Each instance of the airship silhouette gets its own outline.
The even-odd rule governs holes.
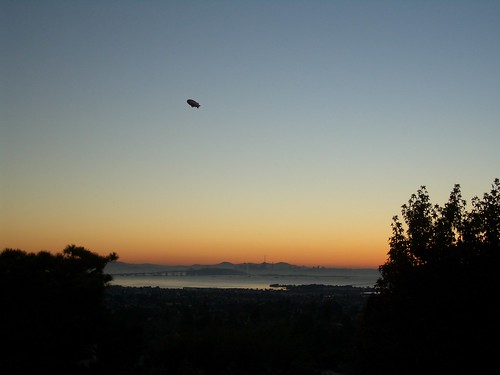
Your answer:
[[[188,99],[187,102],[192,108],[199,108],[200,106],[200,104],[194,100],[192,99]]]

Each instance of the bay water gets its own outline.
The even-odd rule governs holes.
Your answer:
[[[373,287],[380,275],[377,269],[339,269],[330,274],[312,275],[196,275],[114,275],[111,285],[117,285],[131,287],[149,287],[172,288],[232,288],[255,289],[270,289],[272,284],[275,288],[278,285],[312,285],[317,284],[335,286],[348,285],[362,287]]]

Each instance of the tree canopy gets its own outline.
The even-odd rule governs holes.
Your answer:
[[[498,337],[500,322],[500,311],[494,298],[500,286],[500,280],[497,275],[500,265],[500,180],[496,178],[490,191],[481,198],[472,198],[472,210],[466,211],[466,203],[461,194],[460,185],[455,185],[446,204],[442,206],[432,204],[426,187],[422,186],[402,207],[403,223],[397,215],[393,217],[387,262],[380,266],[381,277],[376,284],[377,293],[372,296],[366,310],[361,348],[366,366],[370,368],[370,373],[399,374],[421,374],[439,370],[445,373],[462,373],[493,364],[495,356],[492,344]]]
[[[2,301],[0,312],[0,329],[4,342],[9,343],[0,356],[0,369],[9,371],[3,373],[35,373],[40,374],[75,373],[78,363],[89,358],[91,349],[97,341],[101,324],[101,308],[104,289],[112,277],[104,273],[104,268],[108,262],[119,259],[115,252],[105,256],[101,256],[82,247],[68,245],[62,253],[52,254],[46,251],[31,253],[16,249],[5,249],[0,254],[0,297]]]

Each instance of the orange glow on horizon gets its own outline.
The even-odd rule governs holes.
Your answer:
[[[27,242],[19,244],[21,246],[8,246],[31,252],[46,250],[54,253],[60,252],[69,244],[76,244],[102,255],[106,255],[112,252],[117,252],[120,262],[135,263],[148,263],[170,265],[215,264],[226,261],[233,263],[261,263],[265,261],[269,263],[284,262],[300,266],[312,266],[356,268],[376,268],[386,261],[387,246],[383,244],[370,244],[361,243],[357,245],[345,243],[334,246],[300,243],[278,244],[272,245],[249,243],[245,246],[236,244],[213,244],[209,246],[197,242],[172,244],[164,246],[158,244],[146,247],[144,243],[113,244],[112,246],[99,241],[82,241],[58,242],[51,246],[46,246],[41,248]]]
[[[119,261],[131,263],[150,263],[170,265],[215,264],[225,261],[236,263],[259,263],[263,262],[272,263],[284,262],[301,266],[345,267],[350,268],[376,268],[387,260],[389,229],[385,222],[371,221],[357,217],[345,217],[341,219],[318,217],[264,217],[241,218],[236,216],[202,217],[188,217],[164,218],[156,221],[146,217],[137,217],[133,219],[111,220],[105,216],[89,219],[79,217],[73,221],[59,222],[47,220],[41,222],[30,231],[30,236],[23,235],[22,225],[7,223],[7,230],[2,242],[3,247],[13,247],[32,252],[43,250],[60,253],[68,244],[74,244],[104,255],[114,252],[118,254]]]
[[[379,252],[369,251],[364,252],[351,248],[340,251],[329,251],[308,249],[296,249],[292,250],[284,249],[258,249],[251,252],[247,251],[236,251],[231,249],[219,250],[206,249],[189,251],[189,249],[185,249],[176,251],[166,251],[148,252],[147,255],[138,251],[123,251],[120,255],[120,261],[131,263],[152,263],[170,265],[215,264],[227,261],[233,263],[263,263],[261,262],[273,263],[284,262],[296,265],[303,266],[341,267],[352,268],[376,268],[385,262],[386,251],[384,250]]]

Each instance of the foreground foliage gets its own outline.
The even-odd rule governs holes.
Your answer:
[[[324,370],[347,368],[353,362],[355,325],[362,307],[366,302],[366,288],[313,286],[292,288],[288,290],[265,290],[127,288],[106,285],[112,278],[104,273],[105,264],[118,258],[115,254],[103,257],[72,244],[60,254],[30,253],[20,250],[7,249],[0,253],[0,297],[3,303],[0,312],[0,326],[3,342],[8,343],[0,354],[0,373],[49,375],[68,374],[82,375],[229,374],[319,374]]]
[[[290,374],[320,374],[327,370],[348,369],[353,361],[356,318],[366,300],[362,288],[339,288],[327,294],[310,290],[293,292],[265,290],[127,288],[115,286],[108,289],[106,304],[112,312],[113,319],[114,343],[99,364],[100,373],[141,374]]]
[[[77,373],[82,366],[94,356],[93,349],[103,333],[102,301],[105,284],[112,279],[102,271],[109,261],[117,260],[117,256],[113,253],[107,256],[100,256],[81,247],[69,245],[59,255],[43,251],[36,254],[14,249],[6,249],[0,253],[0,296],[2,303],[0,311],[0,331],[2,336],[3,348],[0,354],[0,371],[5,374],[66,374]]]
[[[365,373],[376,374],[473,373],[482,368],[493,368],[497,353],[500,322],[500,310],[496,300],[500,286],[499,270],[500,266],[500,181],[496,178],[490,192],[472,200],[472,209],[466,212],[466,203],[462,198],[459,184],[455,185],[445,206],[432,205],[426,188],[422,186],[401,209],[405,225],[395,215],[392,226],[393,233],[390,239],[390,248],[387,262],[380,267],[381,276],[376,285],[378,293],[371,298],[366,310],[363,335],[360,344]]]
[[[432,205],[425,186],[418,190],[402,208],[403,222],[394,216],[388,259],[380,268],[381,277],[367,304],[364,292],[351,289],[294,291],[164,290],[157,288],[136,288],[106,287],[111,278],[103,272],[106,264],[117,259],[117,255],[100,256],[81,247],[69,246],[60,254],[41,252],[37,254],[11,249],[0,252],[0,330],[4,347],[0,354],[0,373],[13,374],[146,375],[169,374],[321,374],[331,369],[347,374],[460,374],[479,373],[495,366],[500,330],[500,309],[496,300],[500,283],[500,181],[496,178],[490,192],[472,200],[472,209],[468,212],[459,185],[455,185],[445,206]]]

